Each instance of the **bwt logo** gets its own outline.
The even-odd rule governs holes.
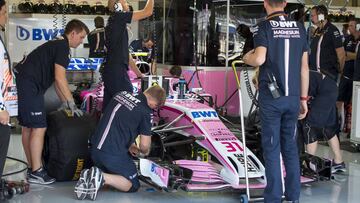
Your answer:
[[[152,163],[151,166],[151,172],[159,176],[161,175],[161,168],[159,168],[156,164]]]
[[[16,35],[18,39],[18,40],[23,41],[29,39],[30,35],[30,32],[21,26],[16,26]]]
[[[216,112],[217,111],[194,111],[196,112],[191,112],[192,115],[194,119],[201,118],[218,118],[218,116]]]
[[[18,40],[23,41],[27,40],[31,37],[32,40],[34,41],[47,40],[45,41],[51,40],[60,35],[64,33],[64,29],[51,29],[37,28],[33,28],[31,31],[31,32],[25,28],[21,26],[16,26],[16,35]]]
[[[295,21],[272,21],[271,19],[270,23],[272,27],[290,28],[297,27],[297,25]]]

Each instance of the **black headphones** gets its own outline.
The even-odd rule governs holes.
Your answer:
[[[319,6],[315,6],[314,8],[316,11],[318,18],[319,21],[322,21],[328,18],[328,10],[326,6],[324,5],[317,5]]]

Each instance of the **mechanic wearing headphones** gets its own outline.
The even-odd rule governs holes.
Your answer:
[[[133,97],[132,92],[123,91],[116,94],[110,102],[106,109],[97,129],[91,139],[91,156],[95,166],[90,169],[86,169],[81,172],[80,178],[75,187],[75,192],[78,199],[82,199],[89,197],[95,201],[99,188],[105,184],[109,185],[123,192],[135,192],[139,189],[140,185],[137,175],[137,170],[131,156],[138,156],[140,153],[146,155],[150,152],[151,138],[151,116],[152,110],[161,106],[165,103],[166,95],[164,89],[157,85],[149,88],[143,93]],[[135,143],[135,139],[140,134],[140,139],[139,148]]]
[[[246,54],[243,58],[244,62],[249,65],[255,67],[260,66],[259,71],[259,95],[260,117],[262,129],[262,145],[265,162],[267,185],[264,192],[265,203],[280,203],[282,200],[283,190],[282,186],[281,173],[280,152],[283,158],[286,170],[285,187],[285,197],[288,202],[298,202],[300,194],[300,172],[299,159],[297,147],[296,130],[297,120],[304,118],[307,112],[307,106],[306,102],[308,93],[309,75],[306,31],[302,24],[291,19],[283,12],[287,2],[283,0],[264,0],[264,6],[268,15],[266,20],[259,23],[254,34],[254,45],[255,49]]]
[[[10,119],[9,113],[5,106],[4,89],[7,85],[5,83],[4,73],[9,70],[11,72],[10,62],[4,63],[5,59],[9,61],[9,56],[4,43],[0,35],[1,44],[0,42],[0,60],[1,64],[0,69],[0,85],[1,89],[0,96],[0,180],[2,177],[3,171],[6,159],[9,144],[10,138],[10,127],[8,126]],[[5,25],[7,21],[7,14],[6,3],[4,0],[0,0],[0,26],[4,32]],[[5,66],[2,64],[8,64]]]
[[[336,134],[338,130],[338,122],[336,112],[336,102],[338,95],[337,78],[338,72],[342,73],[343,71],[345,60],[345,53],[342,40],[342,36],[337,28],[327,20],[328,14],[327,8],[323,5],[312,7],[311,14],[312,22],[319,27],[315,31],[310,47],[311,47],[309,62],[310,66],[310,75],[309,96],[313,97],[310,104],[311,109],[304,123],[304,138],[308,154],[315,155],[317,148],[318,140],[324,137],[328,142],[335,156],[332,165],[332,172],[345,171],[345,165],[343,161],[339,144],[339,140]]]
[[[95,29],[88,34],[88,42],[90,47],[89,48],[89,58],[100,58],[105,57],[106,52],[105,45],[105,35],[104,20],[101,16],[97,16],[94,20],[95,25]]]
[[[345,39],[344,46],[346,54],[346,60],[342,77],[341,78],[339,86],[339,93],[337,103],[337,108],[341,119],[340,130],[341,132],[344,128],[345,118],[345,112],[344,105],[351,103],[353,86],[354,65],[355,65],[356,54],[358,50],[358,43],[359,33],[357,29],[357,22],[355,18],[351,18],[348,23],[348,29],[350,33]]]
[[[79,20],[75,19],[68,22],[65,28],[64,35],[57,39],[49,41],[38,47],[34,50],[20,62],[16,66],[14,69],[18,94],[18,117],[19,123],[22,127],[22,138],[23,146],[29,166],[28,173],[28,183],[49,184],[56,182],[54,178],[48,176],[46,171],[42,168],[42,153],[46,128],[47,126],[44,102],[44,95],[46,90],[54,83],[57,94],[63,103],[60,109],[70,109],[73,115],[82,116],[82,111],[78,109],[71,94],[66,77],[66,69],[70,60],[70,48],[77,48],[83,41],[89,31],[86,25]]]
[[[121,91],[133,92],[133,87],[127,73],[129,62],[128,35],[126,24],[135,21],[143,19],[152,15],[154,3],[154,0],[148,0],[143,10],[137,11],[129,12],[129,6],[125,0],[108,0],[108,7],[111,13],[112,12],[108,20],[108,24],[105,29],[106,35],[106,46],[108,50],[106,58],[105,58],[103,74],[104,88],[103,110],[105,110],[107,105],[115,94]]]

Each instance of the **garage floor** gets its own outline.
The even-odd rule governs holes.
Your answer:
[[[343,175],[336,175],[334,180],[328,181],[317,182],[310,185],[306,185],[302,187],[300,202],[313,203],[358,203],[360,198],[359,190],[360,186],[360,153],[350,153],[344,150],[343,155],[349,171]],[[155,203],[168,202],[176,203],[179,202],[191,202],[222,203],[239,202],[239,193],[232,192],[208,193],[204,192],[198,193],[189,193],[181,191],[169,193],[156,191],[144,184],[138,193],[130,194],[121,193],[108,189],[99,193],[96,202],[133,203],[139,202],[144,203],[157,202]],[[49,186],[31,185],[29,193],[23,195],[17,196],[8,202],[21,203],[36,203],[49,202],[53,203],[84,202],[93,202],[91,201],[79,201],[74,198],[73,188],[76,182],[67,182],[63,183],[56,183]],[[9,150],[9,156],[25,160],[25,156],[22,147],[20,135],[12,135]],[[9,159],[6,164],[5,173],[17,170],[24,166]],[[327,146],[319,145],[318,155],[330,158],[332,153]],[[6,179],[17,180],[24,179],[24,173],[9,177]]]

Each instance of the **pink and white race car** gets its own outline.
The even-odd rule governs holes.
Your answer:
[[[158,159],[140,159],[139,166],[140,172],[143,180],[150,182],[164,189],[169,189],[176,186],[180,186],[187,191],[216,191],[226,189],[245,189],[245,170],[243,150],[247,150],[248,176],[250,180],[249,189],[262,189],[266,187],[265,173],[265,169],[262,162],[228,129],[220,119],[217,113],[213,108],[201,103],[196,99],[185,99],[183,100],[167,100],[166,104],[159,111],[154,120],[161,120],[163,124],[154,128],[153,140],[154,144],[150,156],[160,158]],[[302,183],[314,182],[315,178],[301,177]]]

